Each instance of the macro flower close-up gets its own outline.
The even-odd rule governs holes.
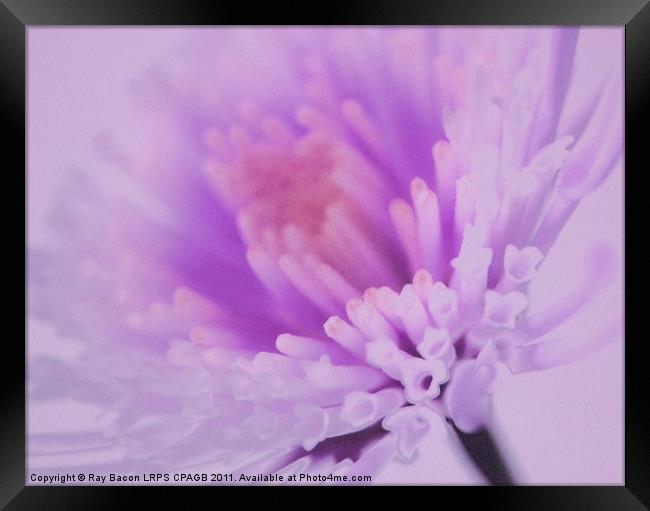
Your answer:
[[[375,483],[482,484],[617,483],[622,476],[622,322],[623,30],[610,28],[546,27],[458,27],[360,28],[35,29],[29,30],[28,471],[51,475],[69,471],[130,476],[146,474],[208,474],[189,482],[202,484],[269,483]]]

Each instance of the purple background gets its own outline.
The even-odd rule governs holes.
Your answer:
[[[137,116],[130,103],[128,88],[132,79],[153,63],[162,62],[187,35],[187,29],[105,29],[29,28],[28,34],[28,242],[30,247],[47,246],[51,235],[45,222],[57,185],[68,168],[72,166],[94,172],[111,172],[109,167],[98,162],[92,142],[98,131],[110,132],[127,152],[137,151],[138,141]],[[520,481],[573,484],[622,484],[624,428],[623,405],[623,340],[585,360],[572,365],[513,377],[507,380],[495,395],[495,414],[505,443],[517,458]],[[556,282],[560,281],[569,290],[580,281],[584,250],[587,240],[608,240],[616,245],[622,262],[623,188],[621,168],[611,174],[599,190],[584,200],[544,264],[532,295],[540,306],[547,300],[557,300]],[[421,443],[419,458],[410,465],[392,461],[375,482],[384,483],[422,483],[433,482],[459,484],[481,481],[477,475],[469,472],[447,442],[432,439]],[[89,430],[96,428],[99,409],[69,401],[29,404],[28,431]],[[619,278],[601,298],[596,301],[573,331],[580,336],[584,324],[622,307],[622,282]],[[622,58],[623,29],[587,29],[581,39],[604,40],[602,51]],[[55,335],[51,326],[30,318],[29,348],[33,353],[53,347]],[[75,357],[75,340],[59,341],[56,345],[59,357]],[[593,85],[593,81],[579,78],[575,92]],[[617,31],[619,44],[611,45],[613,31]],[[69,352],[59,346],[70,346]]]

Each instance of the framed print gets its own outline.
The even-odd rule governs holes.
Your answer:
[[[502,508],[643,509],[649,501],[643,358],[625,320],[642,301],[626,299],[627,256],[625,225],[640,218],[626,187],[628,169],[641,165],[642,123],[647,104],[650,8],[642,1],[600,2],[588,8],[577,2],[515,3],[382,2],[327,9],[316,19],[299,8],[287,19],[268,7],[247,15],[225,2],[5,2],[2,7],[3,99],[9,146],[24,169],[24,251],[17,257],[24,266],[24,350],[14,341],[9,366],[25,368],[7,384],[2,501],[10,509],[85,507],[104,494],[114,508],[127,500],[125,486],[217,486],[221,487],[368,486],[432,486],[459,494],[459,487],[487,487]]]

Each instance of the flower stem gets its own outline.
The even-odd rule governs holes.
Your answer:
[[[494,437],[487,428],[483,428],[473,433],[465,433],[460,430],[452,423],[452,426],[466,452],[479,470],[491,485],[514,485],[515,483],[511,473],[498,447]]]

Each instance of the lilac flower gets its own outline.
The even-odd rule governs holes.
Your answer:
[[[30,468],[84,467],[97,471],[198,470],[220,459],[232,472],[374,474],[393,457],[412,460],[425,434],[477,433],[490,421],[492,396],[504,376],[574,362],[617,338],[621,312],[594,336],[567,339],[561,330],[615,275],[615,264],[607,247],[592,246],[585,261],[585,282],[573,295],[541,311],[529,313],[529,289],[553,244],[580,202],[621,162],[622,100],[620,62],[613,62],[593,98],[569,95],[574,68],[585,63],[575,59],[579,30],[567,29],[219,29],[198,31],[181,51],[178,63],[151,73],[137,84],[136,93],[150,137],[141,154],[125,156],[105,139],[99,141],[105,156],[123,169],[108,190],[100,176],[62,193],[67,203],[53,220],[65,235],[55,253],[30,255],[31,313],[54,319],[63,335],[83,340],[83,349],[64,365],[33,354],[30,361],[31,399],[57,394],[96,404],[104,410],[101,435],[90,438],[30,438]]]

